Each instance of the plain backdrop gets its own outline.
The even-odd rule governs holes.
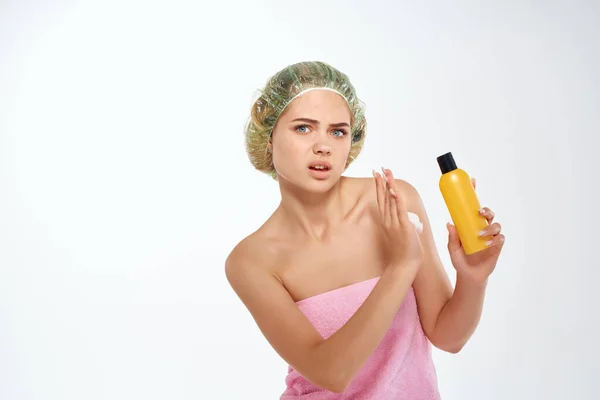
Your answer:
[[[0,398],[4,400],[189,399],[277,399],[283,390],[286,365],[268,345],[224,278],[224,260],[235,244],[260,226],[280,202],[277,183],[252,168],[244,151],[243,128],[257,90],[278,70],[300,60],[323,60],[349,74],[367,108],[368,136],[362,153],[346,175],[369,176],[373,168],[388,167],[419,190],[427,208],[442,258],[453,283],[456,279],[446,251],[448,213],[437,185],[440,174],[435,157],[452,150],[459,166],[477,178],[481,203],[494,209],[508,241],[490,282],[480,327],[460,354],[434,353],[443,399],[598,399],[599,353],[598,262],[598,126],[600,122],[600,5],[591,1],[457,1],[453,2],[329,1],[34,1],[3,0],[0,4]]]

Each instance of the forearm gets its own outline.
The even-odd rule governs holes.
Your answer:
[[[473,282],[458,274],[454,291],[452,296],[446,303],[439,314],[431,341],[439,348],[454,353],[460,351],[470,338],[478,326],[482,312],[487,282],[477,283]]]
[[[367,298],[346,324],[315,349],[319,359],[327,369],[324,375],[328,377],[329,384],[339,391],[343,390],[377,347],[388,330],[414,280],[417,270],[416,268],[408,267],[406,268],[387,268]]]

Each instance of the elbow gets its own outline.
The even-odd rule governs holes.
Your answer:
[[[459,343],[457,344],[448,344],[444,345],[436,346],[437,347],[441,350],[451,354],[458,354],[463,348],[464,347],[464,343]]]
[[[441,349],[445,351],[448,353],[453,354],[457,354],[462,350],[463,346],[461,345],[459,346],[450,346],[443,349]]]
[[[437,341],[431,343],[438,349],[447,353],[454,354],[458,354],[464,347],[465,343],[461,342],[457,343],[446,343]]]
[[[337,394],[343,394],[345,391],[347,387],[347,385],[343,385],[341,386],[336,386],[331,388],[330,391]]]
[[[340,394],[344,393],[352,381],[344,378],[341,374],[327,374],[312,382],[314,384],[320,387],[325,390],[335,393]]]
[[[350,380],[333,380],[331,381],[330,381],[323,387],[324,389],[337,394],[341,394],[344,393],[350,384]]]
[[[352,382],[355,376],[356,372],[345,360],[340,357],[332,357],[327,354],[319,354],[308,358],[310,365],[306,365],[303,369],[307,374],[303,374],[297,367],[298,372],[314,385],[319,387],[324,390],[337,394],[341,394],[345,392]]]
[[[318,375],[313,377],[313,379],[309,379],[313,384],[320,387],[325,390],[338,394],[344,393],[352,381],[352,377],[348,375],[345,371],[341,371],[337,369],[330,369],[328,370],[322,371]]]
[[[342,380],[334,381],[331,386],[329,390],[335,393],[340,394],[344,393],[352,381],[348,379],[344,379],[346,380]]]

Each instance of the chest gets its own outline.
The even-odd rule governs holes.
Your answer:
[[[330,237],[326,242],[296,247],[293,251],[286,252],[281,259],[279,271],[279,275],[295,302],[323,293],[370,279],[381,275],[385,267],[384,250],[381,245],[380,232],[376,226],[367,225],[344,227]]]

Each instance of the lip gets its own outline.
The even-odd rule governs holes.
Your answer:
[[[311,175],[316,179],[320,180],[324,180],[328,178],[331,172],[332,167],[330,163],[326,161],[314,161],[309,164],[308,168],[310,172]],[[320,170],[312,169],[313,166],[322,166],[326,168],[327,169]]]
[[[331,165],[328,161],[313,161],[308,165],[309,169],[310,167],[319,166],[324,166],[327,170],[331,170],[332,166]]]

